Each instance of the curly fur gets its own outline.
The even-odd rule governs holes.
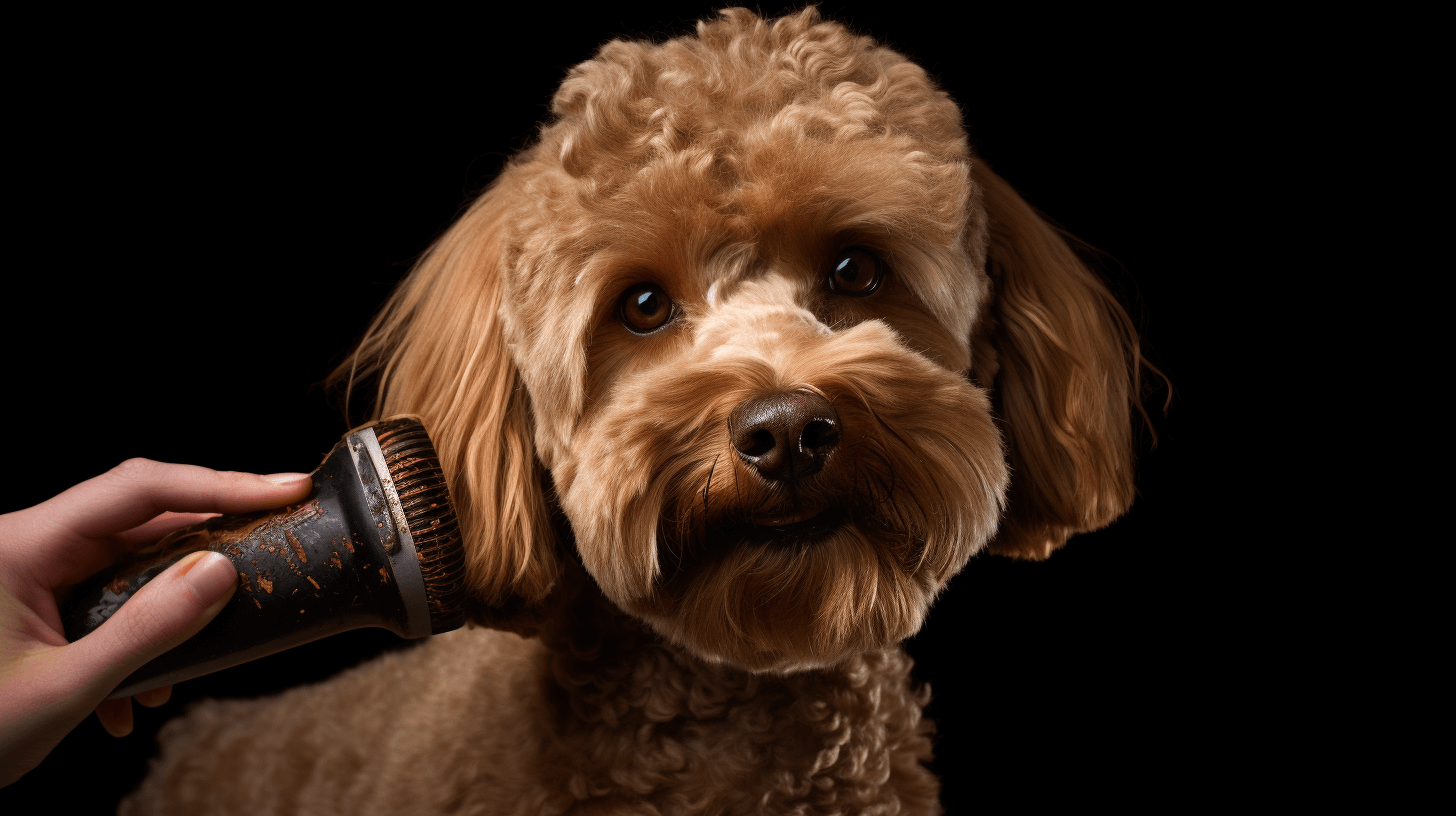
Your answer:
[[[1140,358],[1130,320],[1057,232],[970,152],[958,108],[913,62],[807,10],[772,22],[733,8],[688,36],[660,44],[614,41],[572,72],[553,99],[553,119],[410,273],[337,377],[378,377],[377,412],[421,414],[441,452],[466,536],[472,620],[490,628],[456,633],[269,700],[204,704],[163,731],[163,755],[124,813],[935,813],[925,689],[914,689],[899,641],[915,632],[946,581],[980,550],[1036,559],[1122,513],[1133,499],[1130,412]],[[736,455],[727,428],[736,405],[773,392],[811,392],[834,406],[845,433],[824,471],[787,485],[761,478]],[[892,270],[871,298],[839,297],[825,287],[825,268],[846,246],[872,249]],[[671,294],[678,311],[670,326],[646,337],[626,332],[614,311],[623,290],[645,281]],[[843,504],[848,520],[810,542],[746,536],[745,524]]]

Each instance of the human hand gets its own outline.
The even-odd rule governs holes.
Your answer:
[[[236,570],[225,556],[208,552],[192,553],[142,587],[99,628],[72,644],[64,637],[56,593],[100,571],[130,551],[218,513],[239,513],[276,507],[303,499],[312,487],[308,474],[287,473],[263,476],[134,459],[36,506],[0,516],[0,786],[11,784],[37,765],[93,708],[106,731],[124,737],[132,728],[131,699],[103,700],[122,680],[151,660],[195,635],[223,608],[238,585]],[[142,705],[158,706],[170,697],[170,686],[135,696]]]

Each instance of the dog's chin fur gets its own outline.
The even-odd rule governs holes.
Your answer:
[[[474,623],[540,638],[462,633],[316,690],[260,705],[248,724],[173,729],[165,760],[139,802],[202,795],[185,757],[227,750],[224,766],[306,789],[317,807],[344,808],[379,791],[422,811],[461,811],[472,800],[509,812],[934,812],[936,783],[922,765],[931,748],[899,642],[919,629],[936,595],[977,551],[1041,560],[1076,533],[1106,526],[1133,500],[1131,418],[1141,358],[1129,318],[1058,233],[970,150],[958,108],[917,65],[809,9],[772,22],[736,8],[665,44],[613,41],[568,76],[552,103],[553,119],[413,269],[336,378],[377,380],[376,413],[421,415],[441,455],[466,540],[469,607]],[[785,392],[837,415],[836,447],[796,479],[764,472],[731,438],[736,410]],[[302,777],[272,745],[268,722],[292,722],[307,705],[395,747],[381,776]],[[626,291],[648,283],[673,302],[671,319],[652,331],[630,332],[619,309]],[[310,767],[352,767],[354,735],[322,741],[302,734]],[[849,251],[883,273],[877,286],[847,294],[830,277]],[[425,700],[407,716],[414,743],[386,735],[395,687]],[[246,810],[254,794],[236,784],[208,808]],[[490,650],[490,659],[468,660],[451,649]]]

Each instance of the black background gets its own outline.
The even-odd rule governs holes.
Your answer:
[[[32,505],[131,456],[256,472],[307,471],[348,427],[338,403],[319,383],[360,334],[398,278],[514,151],[527,144],[564,72],[613,35],[659,39],[684,33],[713,6],[688,4],[667,10],[517,11],[514,17],[182,20],[186,35],[161,36],[161,20],[114,18],[32,31],[44,54],[20,80],[11,125],[25,147],[14,153],[4,315],[5,510]],[[1138,501],[1126,517],[1037,565],[981,556],[956,578],[910,646],[919,679],[932,684],[944,802],[952,814],[989,799],[1158,801],[1167,791],[1195,786],[1209,797],[1223,789],[1203,764],[1230,728],[1246,673],[1227,661],[1238,613],[1258,587],[1225,580],[1221,552],[1246,512],[1218,479],[1238,453],[1225,422],[1230,334],[1259,319],[1227,297],[1229,270],[1250,274],[1250,258],[1228,234],[1255,230],[1259,205],[1240,147],[1251,127],[1267,127],[1278,112],[1248,82],[1245,67],[1265,58],[1257,36],[1228,34],[1190,10],[1177,18],[1099,12],[983,14],[952,21],[905,4],[824,3],[823,12],[912,56],[961,102],[976,150],[1033,204],[1101,252],[1100,269],[1143,329],[1146,353],[1174,381],[1171,411],[1163,417],[1164,388],[1149,399],[1159,446],[1142,445]],[[322,678],[399,643],[391,634],[360,631],[178,686],[168,706],[138,710],[135,734],[113,741],[89,718],[40,767],[0,794],[5,809],[35,794],[77,804],[74,812],[105,812],[142,777],[157,726],[200,696],[251,696]],[[1240,772],[1263,773],[1250,758]]]

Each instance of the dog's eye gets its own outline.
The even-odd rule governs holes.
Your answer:
[[[659,286],[649,283],[639,283],[626,290],[621,299],[619,306],[619,319],[630,331],[640,334],[647,334],[657,330],[670,321],[673,315],[673,302]]]
[[[830,289],[837,293],[854,297],[863,297],[874,293],[882,282],[886,267],[882,260],[866,249],[856,247],[842,251],[833,263],[828,279]]]

